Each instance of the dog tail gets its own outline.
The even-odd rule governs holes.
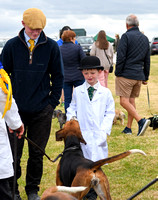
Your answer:
[[[60,192],[74,193],[80,192],[84,191],[87,187],[82,186],[72,187],[60,186],[56,186],[57,191]]]
[[[139,153],[146,156],[145,152],[141,151],[143,150],[136,149],[132,149],[132,150],[127,151],[117,155],[104,159],[94,162],[93,163],[91,167],[92,170],[96,170],[102,166],[102,165],[114,162],[115,161],[122,159],[130,155],[130,154]]]
[[[80,192],[84,191],[87,187],[82,186],[74,187],[59,186],[55,186],[51,187],[45,190],[42,195],[41,198],[41,200],[43,200],[47,199],[48,196],[54,193],[59,192],[74,193]]]

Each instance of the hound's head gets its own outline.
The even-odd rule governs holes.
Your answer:
[[[62,141],[62,140],[66,141],[66,138],[69,136],[76,136],[79,140],[81,142],[85,144],[86,144],[86,143],[81,133],[80,127],[78,121],[73,119],[72,120],[65,122],[67,123],[63,126],[65,127],[56,132],[56,141]]]

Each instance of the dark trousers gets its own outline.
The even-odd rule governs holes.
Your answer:
[[[25,130],[25,135],[27,132],[27,137],[35,143],[41,148],[44,150],[48,141],[50,134],[53,109],[51,105],[46,106],[42,111],[35,113],[29,114],[31,113],[24,113],[20,111],[19,112],[19,113],[24,124]],[[43,171],[43,155],[38,148],[29,143],[28,142],[29,157],[27,162],[26,181],[26,185],[25,189],[27,194],[31,192],[35,192],[39,191],[39,185],[42,177]],[[22,155],[24,144],[24,138],[20,138],[22,139],[17,139],[17,166],[16,179],[19,179],[21,176],[21,168],[20,163]],[[13,134],[9,134],[10,136],[11,146],[14,154],[14,142]],[[18,184],[16,184],[16,193],[18,193]],[[10,183],[12,187],[13,181],[11,179]]]
[[[85,80],[77,80],[79,81],[65,82],[64,83],[64,99],[65,111],[66,113],[67,109],[69,106],[71,102],[72,98],[73,91],[73,87],[76,87],[83,84]]]
[[[0,199],[3,200],[12,200],[12,197],[10,188],[8,179],[0,179]]]

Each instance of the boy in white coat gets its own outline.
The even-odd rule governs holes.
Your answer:
[[[24,131],[24,127],[20,118],[16,104],[14,100],[15,99],[12,99],[12,103],[10,109],[11,110],[6,111],[6,113],[4,116],[4,111],[6,107],[7,96],[8,90],[5,81],[8,80],[9,82],[9,78],[4,70],[3,70],[1,64],[0,67],[0,199],[3,200],[12,200],[11,191],[9,186],[8,179],[14,175],[13,170],[13,161],[11,149],[7,131],[6,127],[6,123],[10,129],[10,132],[14,132],[12,131],[15,130],[19,132],[18,138],[19,137],[20,138]]]
[[[114,117],[115,115],[115,107],[114,100],[111,93],[109,89],[102,86],[101,85],[98,80],[99,75],[104,68],[100,66],[100,62],[99,58],[93,56],[89,56],[82,59],[81,64],[80,70],[82,70],[83,75],[86,81],[81,85],[75,88],[73,92],[72,102],[67,110],[67,120],[69,120],[73,117],[76,116],[78,120],[82,134],[87,144],[86,145],[82,144],[81,145],[82,150],[85,158],[95,161],[108,157],[107,135],[110,135]],[[88,94],[88,92],[90,85],[94,91],[91,100]],[[87,199],[92,199],[92,196],[96,196],[90,192],[86,198]]]

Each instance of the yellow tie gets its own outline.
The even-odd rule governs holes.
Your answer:
[[[30,47],[29,48],[32,53],[32,51],[35,45],[34,44],[35,41],[33,39],[29,39],[28,42],[30,43]]]

